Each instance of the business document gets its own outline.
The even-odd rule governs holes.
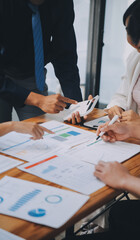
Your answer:
[[[105,142],[102,139],[96,140],[96,134],[93,134],[93,140],[79,146],[70,150],[65,154],[57,156],[58,155],[51,155],[47,158],[40,161],[37,161],[33,163],[29,163],[22,165],[18,167],[19,169],[44,179],[66,187],[74,190],[81,193],[89,195],[104,186],[104,184],[92,175],[95,169],[95,165],[101,160],[106,161],[115,161],[122,162],[128,159],[136,154],[140,152],[140,145],[122,142],[117,142],[113,143]]]
[[[105,184],[100,181],[95,177],[94,177],[93,173],[95,169],[94,166],[89,163],[82,161],[77,157],[65,155],[58,156],[54,155],[44,160],[32,163],[28,163],[18,167],[21,170],[29,173],[49,181],[60,185],[74,190],[81,193],[88,195],[96,191],[105,185]]]
[[[87,196],[70,191],[41,184],[27,181],[7,176],[0,180],[0,213],[3,214],[23,219],[32,222],[55,228],[59,228],[71,218],[88,200],[90,198]]]
[[[73,216],[87,201],[90,197],[70,191],[45,185],[43,184],[35,183],[19,179],[5,176],[0,182],[0,213],[11,216],[23,219],[32,222],[36,223],[55,228],[59,228]]]
[[[67,150],[80,144],[82,144],[88,141],[92,138],[93,134],[93,133],[83,130],[79,128],[75,127],[56,121],[49,121],[51,122],[46,122],[41,125],[49,129],[55,133],[53,134],[45,133],[43,138],[45,139],[35,140],[35,141],[30,139],[31,136],[26,134],[22,134],[13,132],[6,135],[0,138],[0,151],[4,153],[30,162],[44,159],[47,155],[51,153],[59,155],[59,154],[63,154],[68,151]]]
[[[19,165],[24,163],[18,160],[12,159],[12,158],[1,155],[0,156],[0,174],[6,171],[18,166]]]
[[[0,229],[0,240],[26,240],[22,238],[18,236],[16,236],[16,235],[6,231],[2,229]]]
[[[94,136],[94,138],[90,141],[87,143],[83,144],[81,148],[77,149],[77,151],[73,151],[72,155],[74,156],[72,157],[78,158],[82,161],[84,161],[93,164],[97,164],[99,160],[101,160],[107,162],[116,161],[120,163],[126,160],[127,160],[140,152],[140,145],[130,143],[119,141],[113,142],[115,143],[105,142],[101,139],[100,139],[96,141],[96,136]]]

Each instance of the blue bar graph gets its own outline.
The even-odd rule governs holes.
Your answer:
[[[11,206],[9,210],[14,212],[24,205],[32,199],[42,191],[37,189],[33,191],[28,193],[23,196],[12,206]]]
[[[68,134],[75,136],[82,134],[81,133],[74,131],[69,131]]]
[[[49,165],[49,166],[41,172],[44,174],[49,173],[50,172],[56,169],[58,169],[54,166]]]

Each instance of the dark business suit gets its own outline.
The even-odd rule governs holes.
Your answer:
[[[32,12],[28,5],[28,1],[24,0],[0,0],[0,98],[7,101],[12,105],[22,107],[26,98],[33,89],[29,88],[27,83],[24,87],[24,79],[29,79],[35,76],[34,61],[34,53],[32,27]],[[53,64],[56,76],[59,80],[63,92],[65,96],[80,101],[81,99],[80,82],[77,64],[76,41],[73,26],[74,17],[73,0],[46,0],[43,4],[39,6],[43,35],[44,55],[44,61],[45,65],[50,62]]]

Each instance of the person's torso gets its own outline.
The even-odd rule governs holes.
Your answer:
[[[132,96],[133,94],[133,99],[137,105],[138,113],[139,115],[140,113],[140,74],[138,78],[138,79],[133,89]]]
[[[11,74],[16,72],[15,76],[20,77],[23,75],[31,76],[34,72],[34,49],[33,45],[32,22],[32,12],[28,5],[28,1],[24,0],[0,0],[0,19],[2,23],[2,27],[0,24],[0,33],[2,37],[0,37],[0,44],[4,51],[4,65],[6,74]],[[46,0],[44,4],[40,5],[39,9],[40,13],[41,22],[43,35],[44,55],[44,63],[46,64],[51,61],[51,40],[56,23],[58,22],[60,13],[58,8],[58,13],[56,16],[55,5],[52,9],[52,1],[56,0]]]

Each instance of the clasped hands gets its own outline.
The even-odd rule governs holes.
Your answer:
[[[119,117],[119,121],[122,122],[130,121],[135,120],[139,118],[140,118],[139,114],[138,114],[132,110],[125,111],[120,107],[116,105],[112,107],[109,109],[104,110],[107,112],[110,119],[111,119],[116,115],[120,116]]]

